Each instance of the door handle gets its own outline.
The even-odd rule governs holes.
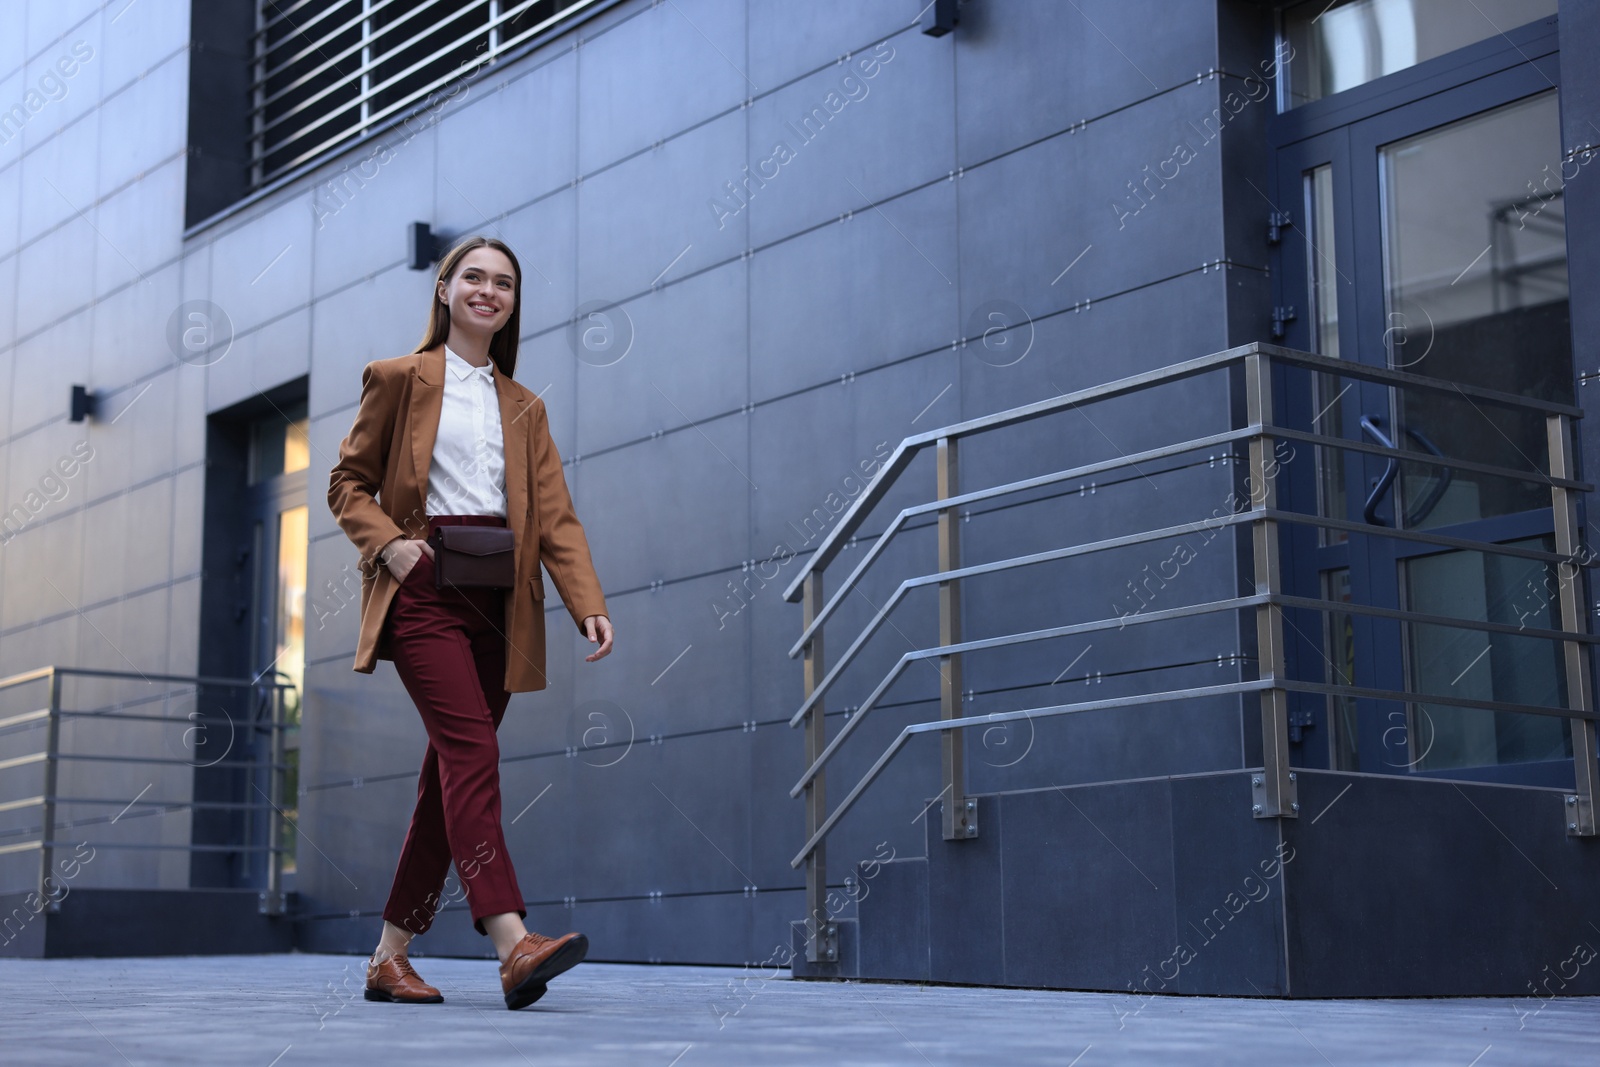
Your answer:
[[[1376,510],[1385,495],[1389,492],[1398,473],[1398,460],[1390,456],[1387,466],[1365,501],[1363,516],[1367,523],[1375,525],[1388,525],[1376,516]],[[1415,512],[1407,512],[1407,527],[1413,526],[1425,519],[1438,504],[1453,478],[1453,468],[1442,466],[1427,496],[1423,499]],[[1397,446],[1381,427],[1382,417],[1363,415],[1360,419],[1361,429],[1377,443],[1386,448],[1393,449]],[[1431,454],[1443,458],[1443,453],[1422,432],[1406,426],[1403,433]]]

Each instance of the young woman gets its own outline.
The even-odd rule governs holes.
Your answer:
[[[518,1009],[542,997],[548,981],[584,959],[588,939],[575,931],[553,939],[525,930],[523,897],[501,832],[497,731],[512,692],[543,689],[545,678],[543,562],[579,632],[598,647],[585,658],[593,663],[611,652],[614,634],[582,527],[575,514],[541,400],[515,381],[521,270],[511,250],[499,240],[475,235],[456,244],[439,264],[426,337],[412,354],[370,362],[364,368],[359,409],[330,476],[328,501],[335,519],[360,552],[363,581],[360,629],[354,671],[372,673],[378,659],[391,659],[429,734],[413,814],[383,914],[383,934],[367,965],[366,999],[416,1003],[443,1000],[408,964],[408,941],[431,926],[452,860],[477,931],[494,943],[507,1008]],[[439,584],[430,533],[448,525],[510,528],[514,563],[499,569],[491,585]]]

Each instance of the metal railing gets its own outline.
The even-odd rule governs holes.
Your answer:
[[[803,655],[804,699],[789,725],[804,726],[806,769],[790,791],[805,803],[807,840],[790,865],[806,864],[807,961],[837,961],[837,927],[826,919],[826,837],[897,753],[918,734],[939,734],[944,839],[961,840],[977,836],[977,799],[965,794],[963,731],[970,727],[1219,696],[1258,697],[1264,765],[1252,778],[1252,813],[1259,818],[1297,818],[1296,779],[1289,762],[1289,693],[1406,702],[1564,717],[1570,721],[1576,790],[1567,798],[1569,835],[1595,835],[1596,735],[1587,649],[1599,639],[1586,632],[1579,569],[1595,562],[1580,546],[1575,494],[1594,488],[1574,478],[1572,422],[1583,414],[1577,408],[1254,342],[1143,374],[904,438],[785,590],[784,599],[803,603],[803,630],[789,656]],[[1254,612],[1257,677],[1235,682],[971,716],[962,715],[962,660],[965,655],[1031,642],[1239,610]],[[964,579],[1172,538],[1199,531],[1249,526],[1254,594],[970,641],[962,639],[960,603]],[[1555,641],[1561,648],[1568,707],[1553,707],[1289,678],[1286,664],[1283,610],[1303,609]],[[1302,524],[1357,536],[1378,536],[1438,547],[1503,555],[1572,568],[1558,586],[1560,628],[1536,628],[1286,593],[1280,562],[1280,524]],[[973,565],[962,565],[958,531],[958,508],[1239,442],[1248,447],[1249,508],[1224,515]],[[1502,478],[1549,488],[1554,524],[1554,552],[1411,529],[1398,529],[1280,508],[1274,442],[1284,440]],[[957,455],[960,440],[1212,373],[1243,377],[1243,423],[1213,434],[983,489],[959,491]],[[1276,424],[1273,407],[1274,385],[1289,371],[1441,394],[1545,419],[1548,474],[1349,439]],[[911,663],[936,660],[940,673],[940,720],[905,726],[830,814],[826,804],[826,766]],[[830,740],[825,728],[825,696],[908,592],[937,584],[939,644],[903,654]],[[824,624],[911,519],[936,514],[938,570],[903,580],[831,667],[824,671]],[[935,500],[900,510],[830,599],[824,596],[823,573],[923,448],[935,453]]]
[[[197,841],[192,827],[187,843],[91,841],[92,849],[177,850],[195,854],[265,854],[260,892],[262,914],[284,912],[283,871],[285,816],[286,729],[285,696],[296,689],[290,682],[160,674],[49,666],[0,679],[0,695],[37,682],[48,689],[46,707],[0,717],[0,740],[30,730],[43,730],[42,746],[36,751],[0,759],[0,798],[20,791],[9,784],[30,771],[39,771],[38,793],[0,801],[0,812],[40,809],[39,824],[0,830],[0,856],[38,851],[37,893],[51,911],[59,910],[59,899],[50,886],[56,850],[75,844],[57,837],[63,828],[58,810],[63,804],[116,810],[112,823],[132,809],[237,812],[244,823],[231,840]],[[236,774],[260,796],[260,800],[146,799],[143,791],[132,797],[62,795],[58,792],[59,770],[66,763],[144,765],[193,768],[186,785],[193,795],[198,774],[217,767]],[[179,727],[184,750],[192,739],[226,724],[227,744],[214,756],[208,741],[195,743],[196,757],[160,755],[163,746],[152,744],[121,753],[65,752],[62,743],[63,724],[73,721],[158,723],[153,729]],[[63,681],[73,677],[121,682],[136,681],[168,688],[90,710],[63,708]],[[222,714],[194,712],[181,716],[126,709],[194,699],[204,690],[243,693],[243,702],[230,702],[239,714],[218,703]],[[66,825],[100,825],[102,819],[80,819]]]

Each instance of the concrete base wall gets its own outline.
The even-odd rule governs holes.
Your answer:
[[[862,868],[857,921],[841,925],[841,961],[834,965],[806,964],[799,924],[793,926],[794,976],[875,978],[1123,992],[1138,999],[1159,993],[1307,997],[1542,996],[1600,993],[1600,930],[1588,923],[1582,901],[1600,877],[1600,841],[1566,836],[1562,791],[1299,770],[1300,819],[1253,819],[1248,771],[985,796],[979,799],[979,839],[947,843],[938,836],[937,806],[929,811],[928,855]]]
[[[30,892],[0,894],[0,958],[45,958],[204,955],[288,952],[295,946],[293,918],[261,915],[256,890],[125,890],[77,888],[61,898],[58,910],[33,911],[38,898]]]

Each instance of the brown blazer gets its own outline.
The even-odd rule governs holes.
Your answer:
[[[363,369],[360,406],[330,475],[328,502],[334,518],[359,551],[362,582],[360,630],[353,670],[373,673],[377,659],[393,659],[383,624],[399,583],[374,557],[395,537],[421,538],[427,535],[426,495],[429,469],[441,413],[445,367],[443,344],[422,352],[369,362]],[[541,399],[494,368],[503,433],[508,527],[514,531],[516,583],[505,595],[507,653],[504,686],[510,692],[539,690],[546,687],[543,562],[580,633],[587,616],[608,614],[582,526],[576,516]]]

